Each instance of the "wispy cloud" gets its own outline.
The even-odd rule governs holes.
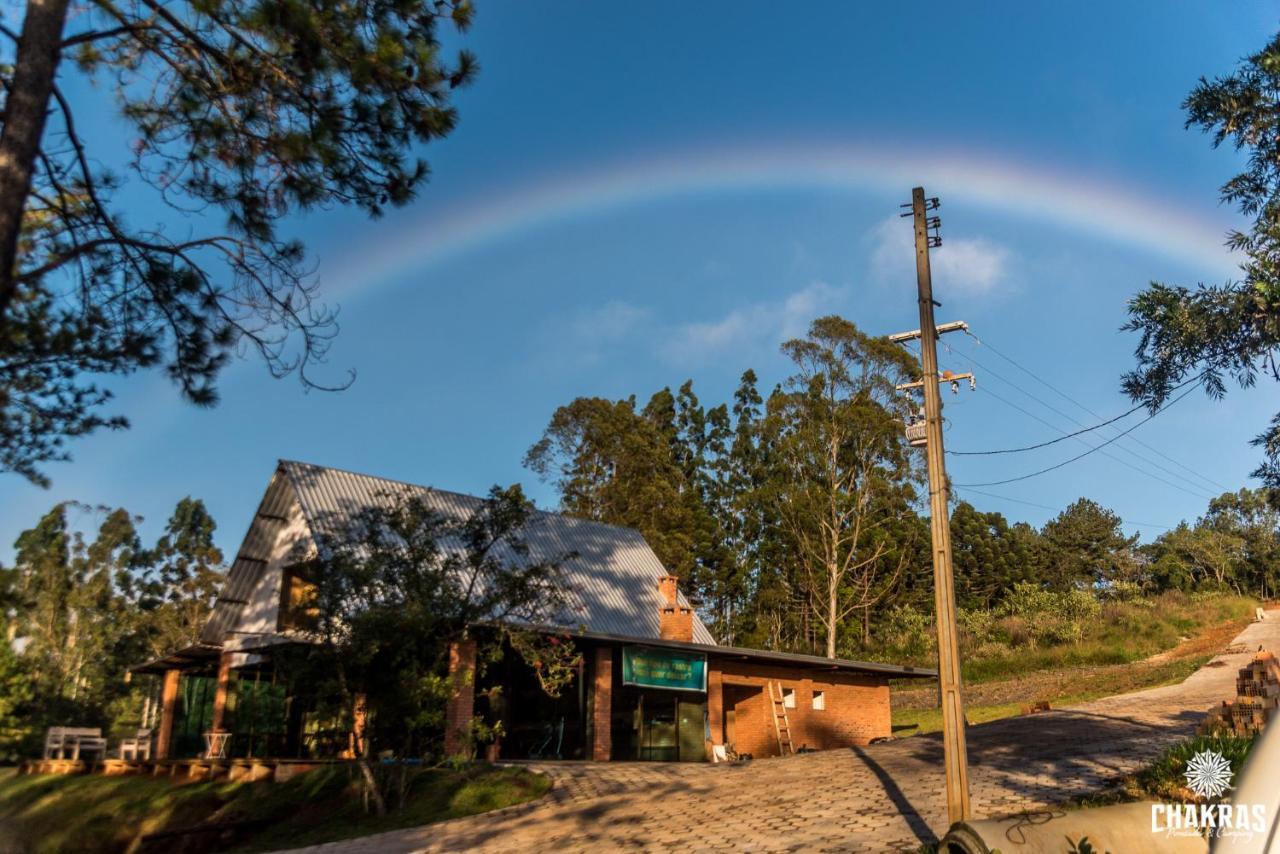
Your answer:
[[[562,371],[597,364],[622,348],[633,347],[635,342],[650,335],[653,313],[650,308],[619,300],[613,300],[594,306],[585,306],[544,320],[531,343],[532,351],[526,365],[529,369]]]
[[[941,247],[931,253],[931,262],[935,285],[970,297],[992,294],[1009,282],[1008,270],[1013,256],[1008,248],[984,238],[960,238],[946,237]],[[876,226],[869,235],[874,248],[871,257],[871,271],[876,278],[898,282],[915,277],[913,229],[901,219],[893,216]]]
[[[784,340],[803,335],[813,318],[839,310],[847,295],[849,289],[835,287],[823,282],[816,282],[778,301],[761,302],[731,310],[720,318],[677,325],[666,337],[662,353],[672,361],[679,363],[702,360],[729,352],[753,354],[774,349]]]
[[[615,300],[596,307],[580,310],[570,318],[569,324],[571,332],[582,341],[606,341],[626,337],[643,325],[651,317],[651,311],[647,308],[622,301]]]

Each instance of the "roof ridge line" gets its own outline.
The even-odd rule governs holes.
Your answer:
[[[326,470],[348,475],[382,481],[393,484],[479,501],[486,500],[481,496],[437,487],[343,468],[290,459],[278,458],[278,465],[302,466]],[[575,521],[638,533],[637,529],[630,526],[572,515],[562,510],[552,510],[537,506],[533,499],[529,499],[535,513],[542,515],[556,516]],[[290,475],[291,482],[297,486]],[[524,485],[517,483],[523,489]]]

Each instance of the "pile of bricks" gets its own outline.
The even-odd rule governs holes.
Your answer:
[[[1224,702],[1221,707],[1210,712],[1201,726],[1201,733],[1225,731],[1242,736],[1252,735],[1262,730],[1280,706],[1280,662],[1272,652],[1265,651],[1259,653],[1250,664],[1239,671],[1236,683],[1237,698],[1232,702]]]

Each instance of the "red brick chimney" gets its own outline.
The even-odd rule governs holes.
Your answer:
[[[693,642],[693,613],[692,609],[679,603],[678,596],[678,578],[669,574],[659,578],[658,589],[662,598],[662,603],[659,608],[660,614],[659,634],[661,639],[686,642]]]

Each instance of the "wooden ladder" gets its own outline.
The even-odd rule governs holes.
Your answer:
[[[778,744],[780,755],[794,754],[795,751],[786,710],[785,697],[781,683],[769,680],[766,684],[772,707],[773,723]]]

